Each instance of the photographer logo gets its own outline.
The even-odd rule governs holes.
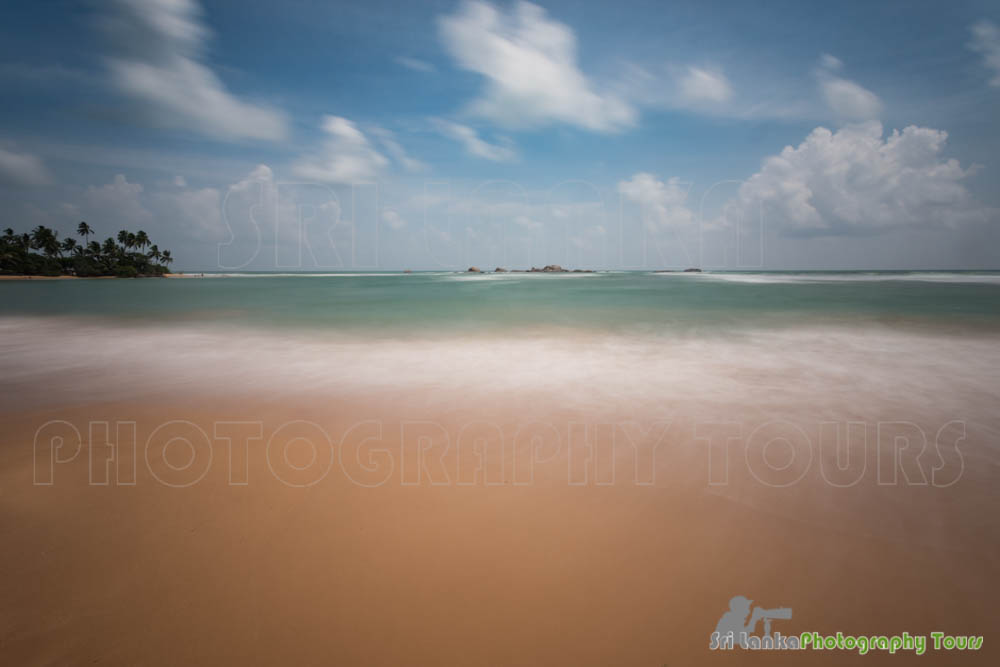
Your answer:
[[[771,621],[776,620],[787,620],[792,618],[792,608],[783,608],[765,609],[759,606],[755,607],[751,610],[752,601],[741,595],[737,595],[729,601],[729,610],[723,614],[711,636],[709,648],[713,650],[731,650],[738,646],[743,649],[760,650],[796,650],[801,648],[799,636],[784,636],[779,632],[771,633]],[[763,636],[756,635],[756,626],[763,619]]]

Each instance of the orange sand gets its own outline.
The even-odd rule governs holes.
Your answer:
[[[1000,591],[996,506],[991,480],[971,470],[953,487],[879,486],[871,479],[849,489],[832,489],[811,475],[789,488],[768,488],[736,470],[725,487],[708,486],[707,448],[683,424],[664,441],[668,456],[643,460],[658,471],[652,486],[636,485],[627,473],[599,486],[597,467],[583,486],[567,484],[569,461],[582,445],[563,442],[550,452],[551,433],[541,432],[533,481],[513,461],[531,449],[527,438],[487,463],[484,477],[474,477],[475,455],[448,452],[438,468],[441,438],[426,440],[425,478],[415,480],[417,440],[401,443],[401,420],[435,420],[453,440],[462,426],[473,419],[494,421],[506,434],[541,416],[560,426],[584,416],[541,404],[404,410],[399,402],[295,404],[278,400],[234,403],[191,396],[154,404],[104,404],[1,417],[0,459],[0,664],[290,664],[454,664],[621,665],[909,663],[915,657],[834,653],[709,653],[708,637],[732,595],[743,594],[768,607],[793,607],[793,621],[775,621],[774,629],[787,632],[926,633],[935,630],[986,636],[981,653],[936,653],[921,658],[928,664],[997,664],[996,600]],[[287,420],[313,420],[338,440],[348,426],[366,419],[382,420],[383,443],[395,461],[387,480],[375,487],[353,483],[340,465],[310,487],[287,486],[269,469],[264,442]],[[55,465],[52,486],[33,486],[32,441],[37,428],[50,419],[63,419],[84,430],[89,420],[135,420],[140,445],[134,486],[88,485],[88,442],[72,461]],[[165,486],[152,473],[183,484],[164,463],[184,464],[184,448],[164,449],[165,431],[150,440],[146,467],[143,444],[156,426],[170,419],[190,420],[212,434],[214,421],[261,421],[264,441],[250,444],[245,486],[229,485],[229,450],[217,439],[203,480],[181,489]],[[294,440],[277,468],[290,482],[309,482],[311,447]],[[360,433],[337,446],[348,471],[365,484],[377,484],[388,468],[366,471],[356,462]],[[272,443],[278,452],[294,434],[289,429]],[[126,471],[132,459],[127,447],[118,447]],[[373,463],[384,466],[389,455],[374,454]]]

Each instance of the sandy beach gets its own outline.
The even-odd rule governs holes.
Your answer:
[[[995,522],[983,513],[997,493],[974,473],[952,488],[881,486],[868,479],[849,489],[834,489],[812,474],[791,489],[763,486],[736,465],[726,486],[708,485],[708,449],[683,422],[666,434],[635,438],[639,472],[622,452],[554,438],[561,424],[586,423],[588,416],[537,402],[427,411],[426,401],[352,402],[223,401],[193,396],[153,402],[114,402],[5,416],[0,455],[4,549],[0,558],[6,600],[0,612],[1,650],[13,664],[276,664],[362,663],[367,664],[725,664],[736,656],[707,653],[708,634],[733,594],[752,588],[766,593],[763,605],[793,607],[797,626],[871,633],[955,631],[990,636],[994,601],[985,591],[999,576]],[[86,434],[89,422],[135,421],[135,456],[127,436],[113,449],[117,460],[106,478],[101,458],[111,450],[86,436],[77,454],[66,424],[48,426],[33,462],[32,443],[40,424],[59,419]],[[482,465],[471,448],[458,446],[463,425],[485,422],[497,425],[510,445]],[[809,652],[805,657],[744,654],[738,659],[753,664],[843,664],[838,652]],[[324,476],[322,439],[287,424],[309,420],[331,436],[337,459]],[[938,654],[933,664],[992,664],[996,654],[989,642],[980,654]],[[218,427],[218,423],[247,421],[259,425],[261,437],[231,451],[221,432],[238,442],[258,426]],[[538,416],[554,427],[525,440],[512,434]],[[193,450],[169,440],[194,434],[193,423],[210,438]],[[47,479],[52,436],[67,438]],[[368,420],[383,427],[378,431],[349,429]],[[889,655],[868,655],[868,662],[891,663]],[[185,470],[193,451],[200,463]],[[186,424],[155,428],[176,419]],[[658,448],[669,456],[646,456]]]

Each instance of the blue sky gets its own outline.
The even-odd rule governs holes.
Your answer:
[[[173,253],[181,270],[435,268],[558,263],[613,268],[998,268],[1000,113],[1000,7],[988,2],[784,3],[623,2],[609,3],[364,2],[340,3],[293,0],[279,3],[179,0],[106,0],[102,2],[8,3],[0,12],[0,120],[0,226],[23,230],[43,223],[69,233],[82,218],[107,236],[122,227],[142,228]]]

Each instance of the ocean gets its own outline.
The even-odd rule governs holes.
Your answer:
[[[0,282],[0,383],[7,409],[68,402],[122,399],[171,389],[236,394],[249,391],[333,397],[387,391],[417,391],[428,400],[454,401],[535,392],[558,404],[614,415],[639,408],[713,416],[741,407],[760,413],[850,419],[972,418],[994,432],[1000,387],[1000,272],[832,272],[482,274],[430,273],[218,274],[179,279]]]
[[[426,273],[204,274],[205,279],[34,281],[0,283],[0,317],[64,317],[111,325],[191,326],[212,325],[382,337],[449,336],[461,333],[536,333],[564,329],[578,332],[667,335],[784,328],[808,324],[990,329],[1000,323],[1000,272],[859,272],[677,273],[621,272],[568,274],[477,274],[430,272]]]

